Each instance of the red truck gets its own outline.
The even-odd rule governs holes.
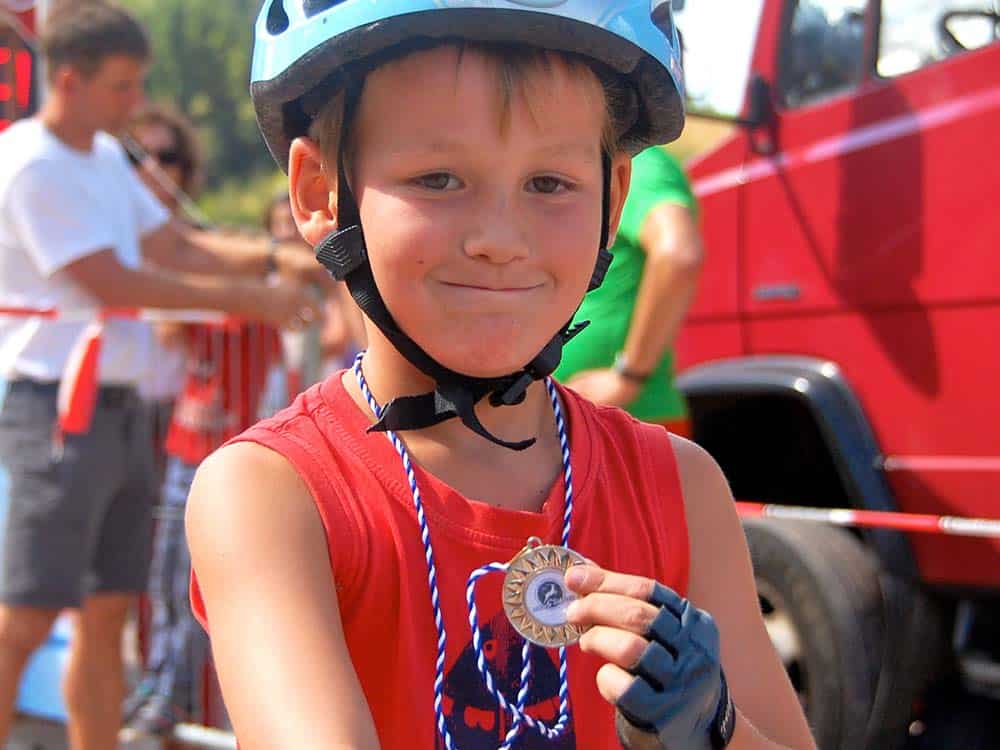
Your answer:
[[[818,508],[848,508],[971,517],[1000,518],[1000,232],[1000,1],[987,0],[673,0],[684,42],[691,114],[731,121],[736,126],[722,141],[688,165],[699,201],[707,259],[699,294],[678,342],[679,381],[690,402],[695,439],[717,457],[739,499]],[[903,533],[886,529],[855,531],[801,522],[747,520],[745,524],[769,631],[805,706],[821,750],[999,747],[996,706],[973,715],[974,696],[1000,697],[1000,540]],[[927,686],[949,674],[966,693],[948,704]]]

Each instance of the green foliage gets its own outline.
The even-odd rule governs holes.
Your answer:
[[[257,129],[249,93],[249,72],[253,24],[260,0],[120,0],[147,28],[152,43],[154,57],[149,76],[149,95],[152,100],[170,105],[189,116],[198,129],[206,159],[206,186],[210,194],[235,198],[241,191],[226,186],[267,172],[269,178],[259,177],[254,183],[271,178],[273,165]],[[230,206],[217,206],[231,214]],[[210,218],[222,219],[210,211]],[[216,208],[214,199],[206,202]]]
[[[250,229],[261,229],[264,212],[269,205],[273,196],[280,190],[287,187],[287,178],[276,169],[272,172],[262,172],[250,178],[235,177],[225,180],[216,188],[206,191],[199,202],[201,208],[213,221],[223,226]]]

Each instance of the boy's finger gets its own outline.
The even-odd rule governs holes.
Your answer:
[[[647,601],[653,592],[656,583],[652,579],[608,571],[593,565],[581,565],[571,567],[565,574],[566,585],[575,593],[581,597],[594,592],[618,594],[624,596]]]
[[[567,619],[572,624],[586,626],[606,626],[630,632],[641,636],[646,634],[659,612],[658,608],[642,600],[627,595],[595,592],[587,595],[571,603],[567,611]]]
[[[603,661],[616,664],[626,670],[634,669],[649,645],[649,641],[636,634],[626,633],[619,629],[603,626],[596,626],[586,631],[578,642],[581,651],[598,657]]]
[[[636,678],[616,664],[609,663],[603,665],[598,671],[596,678],[597,686],[602,697],[614,706]]]

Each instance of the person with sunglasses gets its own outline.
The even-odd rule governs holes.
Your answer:
[[[139,176],[156,197],[172,214],[177,215],[182,211],[180,194],[196,198],[202,181],[202,157],[196,132],[188,119],[178,112],[162,104],[148,104],[134,117],[126,131],[126,135],[138,148],[130,148],[126,142],[126,153],[131,164],[139,170]]]

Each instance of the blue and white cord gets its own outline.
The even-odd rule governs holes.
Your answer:
[[[492,572],[506,572],[508,564],[496,562],[485,566],[473,572],[468,581],[466,593],[477,668],[489,692],[514,720],[499,750],[511,750],[516,739],[526,726],[553,741],[564,733],[570,722],[567,660],[566,647],[559,648],[560,656],[560,714],[555,726],[549,727],[525,713],[532,675],[531,651],[534,646],[526,640],[522,649],[522,668],[516,705],[512,705],[496,686],[486,662],[475,602],[475,584],[482,576]],[[447,727],[443,709],[443,692],[446,646],[446,636],[441,609],[435,561],[429,530],[411,460],[403,441],[392,431],[388,431],[387,436],[399,455],[410,486],[424,548],[434,620],[438,635],[436,669],[434,684],[434,704],[437,726],[448,750],[458,750]],[[564,474],[565,502],[562,545],[568,546],[573,505],[572,473],[568,440],[562,411],[553,382],[548,378],[545,383],[553,408],[561,449]],[[362,370],[363,351],[356,358],[353,370],[360,388],[376,418],[381,418],[382,410],[369,389]]]

